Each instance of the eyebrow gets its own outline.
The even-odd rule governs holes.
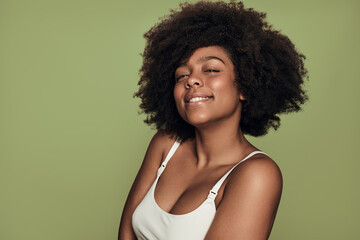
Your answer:
[[[224,64],[226,63],[221,59],[215,56],[205,56],[207,57],[203,57],[197,61],[199,62],[203,62],[213,59],[219,60],[220,61]]]
[[[217,60],[221,61],[224,65],[226,63],[221,59],[219,57],[213,56],[206,56],[201,58],[196,62],[200,63],[214,59]],[[188,65],[187,64],[187,62],[185,61],[183,62],[182,62],[177,66],[179,67]]]

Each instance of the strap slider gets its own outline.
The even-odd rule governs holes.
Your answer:
[[[208,198],[213,199],[215,199],[217,195],[217,192],[216,192],[212,190],[210,190],[208,197]]]
[[[165,169],[166,165],[165,164],[161,164],[161,165],[158,170],[157,175],[158,176],[160,176]]]

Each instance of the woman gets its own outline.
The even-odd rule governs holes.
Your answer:
[[[282,188],[282,177],[279,168],[271,158],[247,141],[244,135],[261,136],[266,134],[269,128],[277,129],[280,124],[279,113],[298,111],[307,98],[302,86],[306,73],[303,63],[304,56],[298,53],[288,38],[276,31],[264,20],[265,14],[249,9],[245,9],[242,3],[200,2],[194,4],[182,4],[180,10],[174,11],[145,34],[147,43],[143,56],[143,65],[141,69],[140,90],[134,95],[142,99],[140,106],[147,115],[146,123],[155,124],[158,130],[150,143],[142,165],[132,187],[125,205],[120,226],[119,239],[125,240],[136,239],[247,239],[267,239],[272,228],[280,199]]]

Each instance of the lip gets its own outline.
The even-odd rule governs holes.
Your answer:
[[[184,99],[185,103],[189,104],[193,104],[203,102],[208,100],[214,97],[212,96],[207,94],[201,93],[190,93],[186,95],[185,95]],[[196,98],[197,97],[206,98],[208,99],[204,99],[199,101],[194,102],[190,102],[190,101],[192,98]]]

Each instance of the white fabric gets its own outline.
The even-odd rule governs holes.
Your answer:
[[[208,196],[200,206],[194,210],[186,214],[176,215],[168,213],[161,209],[156,203],[154,195],[156,185],[160,176],[165,169],[168,162],[180,144],[180,141],[177,140],[170,150],[166,158],[159,168],[156,179],[143,199],[135,210],[132,217],[132,225],[138,240],[200,240],[204,238],[212,222],[216,212],[215,198],[219,189],[226,178],[237,165],[254,155],[259,153],[266,154],[259,151],[255,151],[251,153],[233,167],[218,181],[210,191]]]

